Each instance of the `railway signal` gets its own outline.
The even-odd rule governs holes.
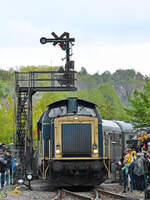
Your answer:
[[[72,45],[74,44],[72,43],[76,41],[75,40],[74,38],[70,38],[69,34],[68,32],[64,32],[60,37],[54,32],[51,33],[54,38],[48,38],[42,37],[40,40],[41,44],[52,43],[55,47],[58,44],[62,50],[66,51],[66,59],[65,70],[68,71],[73,68],[75,67],[69,64],[73,61],[70,61],[70,56],[72,56],[72,54],[70,54],[70,50]]]

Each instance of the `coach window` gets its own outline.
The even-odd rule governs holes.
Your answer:
[[[118,143],[118,134],[115,134],[115,141],[117,145]]]
[[[114,132],[112,135],[112,142],[116,142],[116,134]]]
[[[133,137],[133,135],[130,135],[129,137],[130,141]]]
[[[120,142],[120,134],[117,134],[117,144],[120,145],[121,145]]]

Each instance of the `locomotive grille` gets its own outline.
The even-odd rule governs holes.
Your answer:
[[[91,155],[91,124],[62,124],[61,128],[62,134],[62,156],[65,157],[90,157]]]

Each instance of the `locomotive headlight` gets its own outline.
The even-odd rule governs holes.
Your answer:
[[[56,145],[56,154],[59,154],[60,152],[60,145]]]
[[[98,153],[98,146],[95,144],[93,144],[93,153],[96,153],[94,154]]]
[[[95,149],[94,148],[93,153],[97,154],[95,153],[98,153],[98,149]]]

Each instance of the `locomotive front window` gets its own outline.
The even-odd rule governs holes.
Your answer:
[[[77,114],[82,115],[86,115],[94,117],[96,117],[96,113],[95,113],[94,109],[88,107],[82,106],[78,106],[78,109]]]
[[[59,106],[61,107],[52,108],[50,111],[48,116],[51,118],[54,118],[60,116],[67,115],[67,107],[65,106]]]

